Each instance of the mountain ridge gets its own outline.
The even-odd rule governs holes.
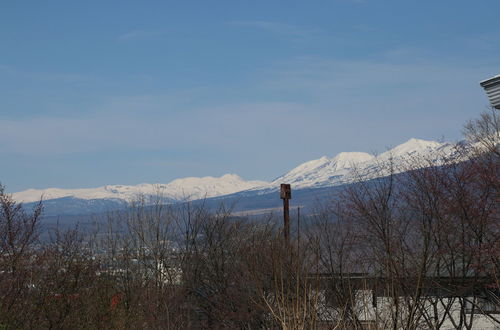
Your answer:
[[[361,172],[370,173],[367,179],[388,174],[380,169],[380,164],[391,160],[396,163],[401,163],[414,156],[422,156],[429,159],[437,159],[437,155],[449,155],[453,153],[455,144],[438,142],[413,138],[378,155],[374,155],[364,152],[342,152],[330,158],[325,156],[315,160],[311,160],[299,165],[270,182],[256,180],[246,181],[235,174],[226,174],[219,177],[189,177],[176,179],[166,184],[154,184],[144,183],[132,186],[122,185],[108,185],[95,188],[71,189],[50,188],[46,189],[30,189],[12,194],[16,201],[28,203],[37,201],[42,198],[46,201],[70,197],[75,199],[94,200],[104,199],[128,202],[142,196],[160,196],[167,202],[185,201],[230,195],[237,193],[250,194],[261,194],[277,190],[280,183],[290,183],[294,189],[301,189],[336,186],[353,182],[356,174]],[[426,167],[423,163],[421,167]]]
[[[155,184],[143,183],[136,185],[107,185],[95,188],[65,189],[58,188],[36,189],[31,189],[11,194],[16,201],[26,203],[38,201],[39,199],[48,200],[70,197],[89,200],[96,199],[117,199],[127,201],[133,200],[145,195],[159,195],[165,199],[178,200],[188,200],[212,197],[228,194],[262,185],[267,182],[257,180],[249,181],[244,180],[236,174],[225,174],[218,178],[210,176],[202,177],[189,177],[176,179],[166,184],[157,183]]]

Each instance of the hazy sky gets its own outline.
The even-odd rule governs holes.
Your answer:
[[[12,192],[34,187],[91,187],[109,184],[165,183],[180,177],[236,173],[246,179],[270,180],[305,161],[346,151],[381,152],[410,138],[460,140],[462,124],[487,108],[487,98],[477,82],[500,73],[500,0],[386,1],[382,0],[276,1],[200,1],[3,1],[0,5],[0,181]]]

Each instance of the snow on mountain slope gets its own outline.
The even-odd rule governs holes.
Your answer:
[[[326,157],[307,162],[299,166],[273,181],[269,186],[276,186],[280,183],[288,183],[292,184],[294,188],[302,188],[315,186],[323,184],[327,184],[340,183],[342,177],[346,175],[356,166],[360,166],[373,160],[375,157],[367,153],[357,152],[343,152],[330,159]]]
[[[442,143],[417,139],[411,139],[406,142],[391,149],[377,156],[361,152],[342,152],[332,158],[325,157],[302,164],[276,179],[264,187],[253,188],[255,190],[260,189],[268,191],[278,189],[280,183],[290,183],[294,189],[333,186],[349,183],[353,181],[357,175],[365,175],[367,179],[388,175],[389,173],[383,169],[382,164],[386,164],[390,160],[394,162],[396,172],[400,172],[405,168],[400,166],[406,162],[411,162],[413,166],[418,167],[429,166],[429,162],[437,164],[442,157],[451,155],[454,151],[454,145],[450,143]],[[422,161],[417,165],[416,161]]]
[[[381,154],[376,157],[380,160],[388,160],[391,158],[395,159],[402,158],[406,158],[416,156],[424,156],[428,155],[431,156],[442,147],[449,144],[444,143],[440,143],[433,141],[429,141],[418,139],[412,138],[406,142],[395,147]]]
[[[192,177],[177,179],[167,184],[141,184],[133,186],[119,185],[109,185],[97,188],[75,189],[70,189],[50,188],[41,190],[35,189],[31,189],[19,192],[13,194],[13,198],[17,201],[26,203],[40,200],[41,196],[45,200],[67,197],[71,197],[83,199],[119,199],[129,201],[135,199],[139,196],[144,195],[159,195],[165,198],[176,200],[193,200],[208,197],[212,197],[229,194],[267,184],[267,182],[261,181],[246,181],[234,174],[226,174],[219,178],[210,176],[201,178]]]
[[[42,195],[44,200],[66,197],[72,197],[82,199],[115,199],[128,201],[136,198],[141,195],[160,195],[165,198],[173,200],[190,200],[227,195],[232,193],[241,192],[246,195],[259,194],[279,189],[279,183],[289,183],[295,189],[335,186],[350,183],[360,174],[367,179],[389,175],[383,165],[392,160],[395,172],[403,171],[408,168],[401,165],[410,163],[415,168],[428,166],[432,163],[438,165],[441,158],[454,153],[455,145],[450,143],[444,143],[415,139],[411,139],[406,142],[395,147],[377,156],[362,152],[342,152],[332,158],[324,157],[304,163],[269,183],[262,181],[246,181],[233,174],[227,174],[219,178],[213,177],[205,177],[201,178],[191,177],[178,179],[166,184],[140,184],[135,186],[115,185],[84,189],[65,189],[51,188],[43,190],[32,189],[12,194],[14,199],[21,202],[29,202],[38,201]]]

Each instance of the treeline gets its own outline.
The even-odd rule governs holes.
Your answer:
[[[500,326],[500,252],[498,120],[493,111],[466,125],[466,132],[472,144],[457,149],[454,156],[440,161],[409,157],[403,169],[390,162],[379,165],[385,176],[368,180],[369,173],[357,173],[358,181],[327,201],[320,201],[314,214],[304,217],[290,241],[284,241],[281,229],[281,219],[271,215],[260,220],[235,217],[223,206],[214,211],[188,204],[179,207],[163,205],[160,195],[156,201],[135,200],[126,212],[109,213],[106,220],[97,223],[93,234],[76,229],[65,231],[53,230],[49,241],[39,240],[42,203],[28,213],[0,187],[0,329],[223,329],[436,329],[443,328],[472,329],[479,326]]]

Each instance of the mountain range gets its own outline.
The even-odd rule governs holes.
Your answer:
[[[294,191],[309,191],[321,188],[335,187],[351,183],[362,176],[366,179],[388,175],[381,164],[387,164],[387,160],[392,160],[394,172],[402,171],[406,168],[398,165],[409,162],[416,162],[422,159],[427,160],[421,164],[413,163],[414,168],[427,166],[431,163],[438,163],[443,156],[452,155],[456,145],[452,143],[442,143],[417,139],[411,139],[406,142],[378,155],[361,152],[342,152],[331,158],[324,156],[318,159],[305,162],[270,182],[260,181],[247,181],[234,174],[227,174],[220,177],[204,177],[200,178],[192,177],[178,179],[166,184],[159,183],[155,184],[145,183],[131,186],[125,185],[109,185],[96,188],[72,189],[49,188],[45,189],[31,189],[14,193],[13,198],[28,205],[43,199],[47,215],[86,214],[124,207],[127,203],[140,197],[161,196],[165,202],[170,203],[203,199],[231,197],[238,196],[239,200],[253,196],[266,195],[279,189],[280,183],[290,183]]]

